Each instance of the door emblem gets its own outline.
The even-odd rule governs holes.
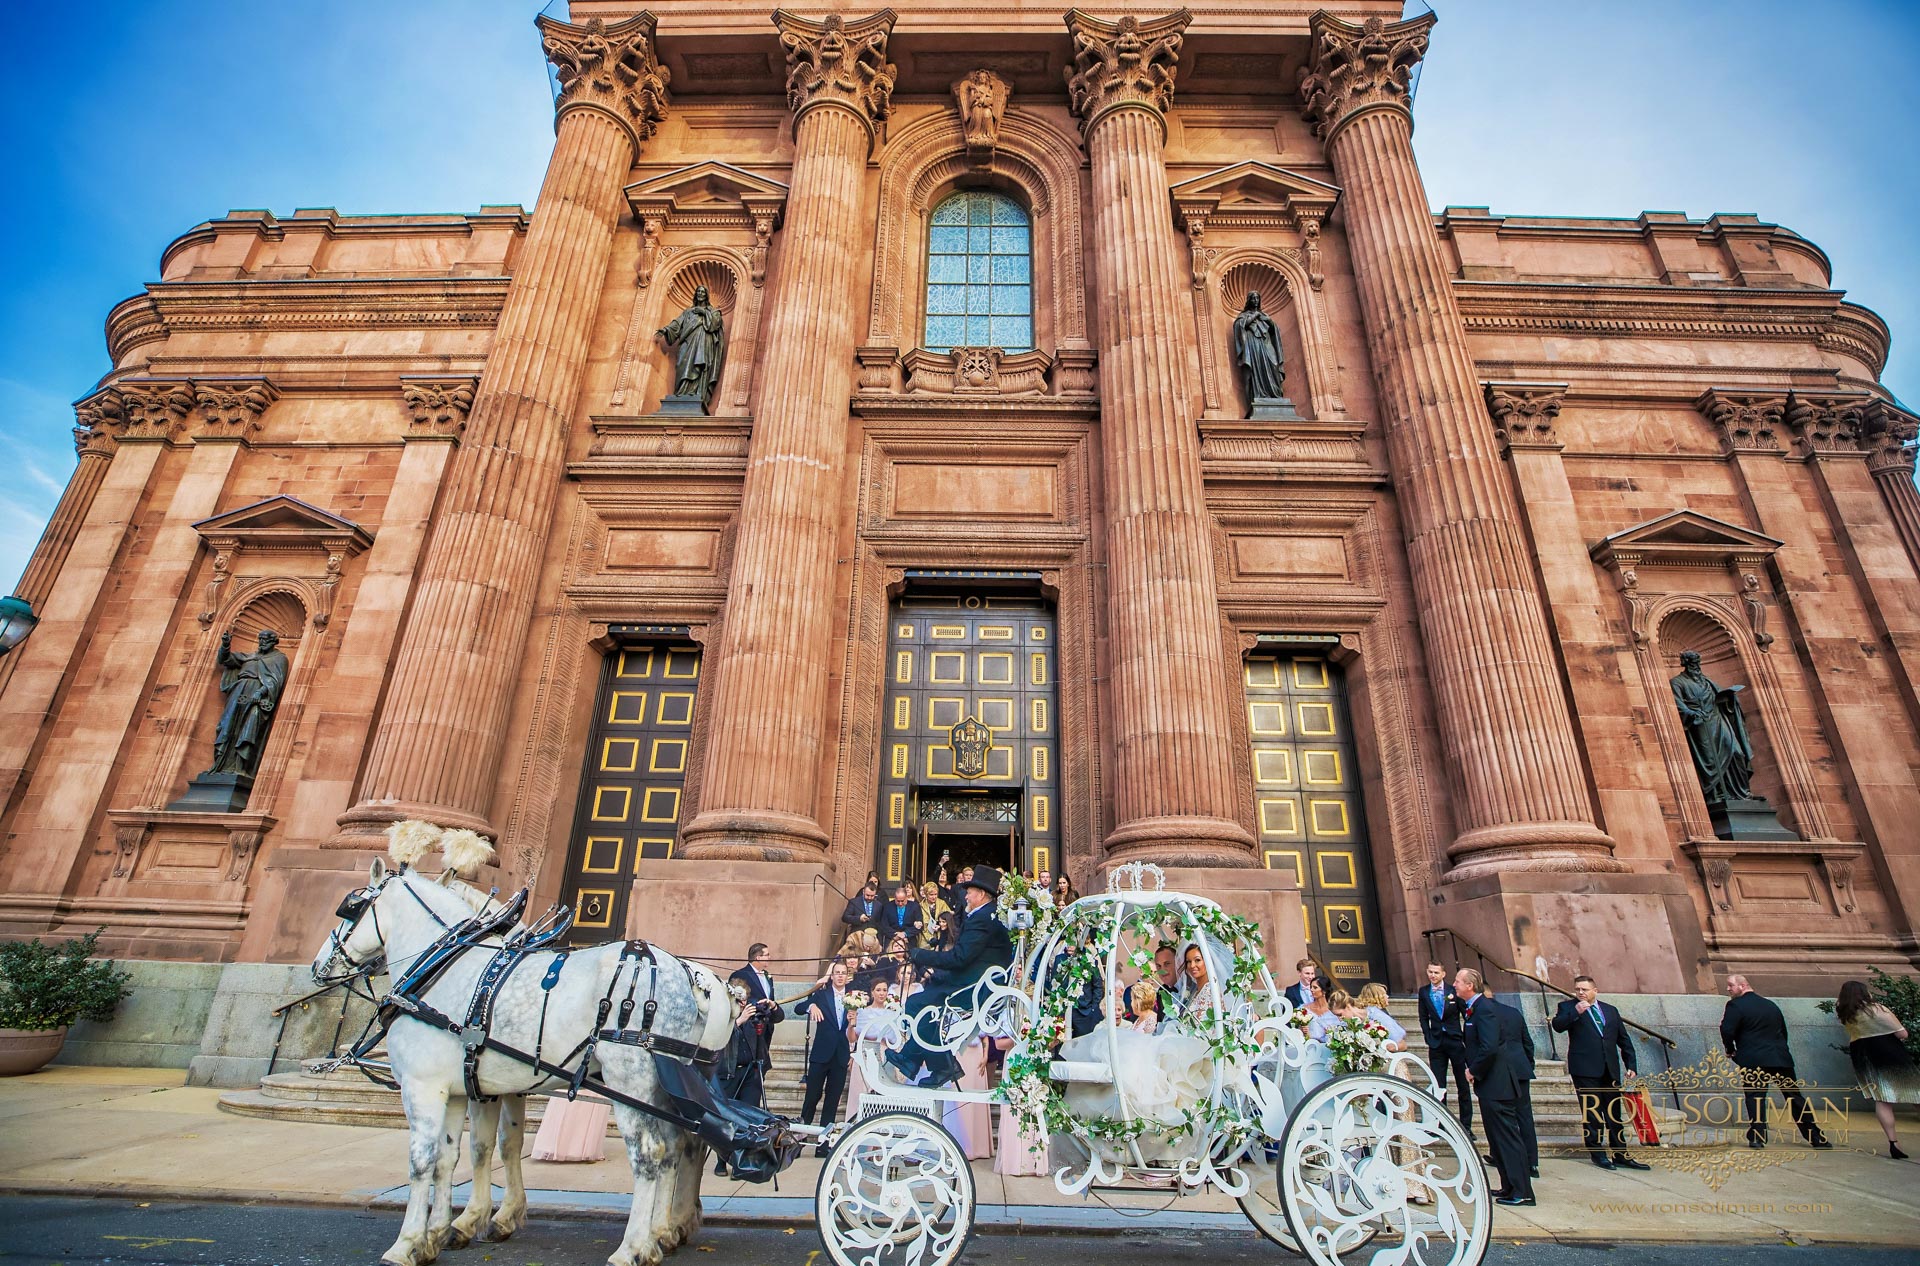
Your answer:
[[[993,749],[993,732],[978,719],[970,716],[953,726],[949,733],[949,746],[954,754],[954,766],[957,774],[966,778],[975,778],[984,773],[987,766],[987,754]]]

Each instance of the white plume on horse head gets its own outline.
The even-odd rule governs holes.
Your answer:
[[[440,843],[442,829],[433,823],[415,819],[395,821],[387,829],[389,857],[401,868],[412,867]]]
[[[494,846],[488,839],[469,829],[447,831],[439,837],[439,846],[448,868],[457,874],[470,879],[478,875],[481,867],[492,862],[495,856]]]

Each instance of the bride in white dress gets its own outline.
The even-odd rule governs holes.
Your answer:
[[[1171,1143],[1160,1137],[1166,1128],[1182,1124],[1183,1114],[1209,1097],[1216,1066],[1207,1041],[1180,1031],[1176,1025],[1160,1026],[1156,1012],[1159,990],[1156,983],[1144,981],[1133,986],[1129,997],[1137,1018],[1132,1022],[1111,1014],[1087,1034],[1067,1040],[1060,1048],[1061,1060],[1101,1066],[1113,1070],[1112,1083],[1071,1081],[1064,1092],[1067,1105],[1077,1118],[1140,1118],[1159,1126],[1139,1139],[1140,1154],[1147,1164],[1177,1164],[1194,1146],[1188,1137]],[[1098,1142],[1101,1155],[1110,1162],[1137,1163],[1127,1145]]]

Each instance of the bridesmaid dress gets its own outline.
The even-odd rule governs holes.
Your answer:
[[[943,1107],[943,1123],[961,1145],[964,1154],[969,1160],[984,1159],[993,1155],[991,1105],[983,1103],[947,1104]],[[986,1054],[983,1042],[973,1042],[963,1049],[957,1057],[962,1070],[960,1089],[968,1091],[983,1091],[988,1089],[986,1074]]]
[[[532,1160],[568,1163],[600,1161],[604,1158],[610,1112],[608,1101],[583,1095],[572,1101],[558,1095],[549,1097],[533,1147]]]

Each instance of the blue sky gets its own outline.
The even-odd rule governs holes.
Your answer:
[[[160,250],[188,227],[231,208],[333,206],[344,212],[456,211],[535,198],[551,136],[548,88],[526,0],[332,0],[326,5],[225,0],[109,0],[96,5],[9,4],[0,19],[0,151],[8,177],[0,230],[0,593],[18,576],[72,468],[71,405],[107,368],[101,330],[107,310],[155,276]],[[1432,204],[1490,205],[1496,212],[1631,216],[1644,209],[1755,212],[1818,241],[1834,262],[1836,283],[1891,323],[1895,346],[1884,380],[1903,399],[1920,402],[1920,255],[1911,208],[1920,203],[1920,5],[1894,0],[1609,0],[1603,4],[1510,0],[1443,0],[1416,107],[1416,142]]]

